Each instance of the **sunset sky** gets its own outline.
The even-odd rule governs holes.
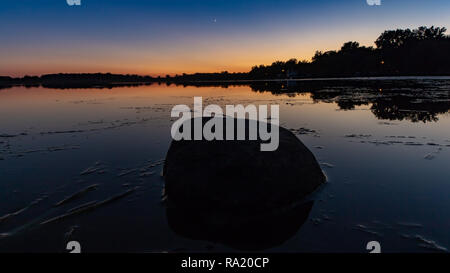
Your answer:
[[[382,0],[382,6],[368,6],[365,0],[239,0],[151,0],[147,1],[129,0],[82,0],[82,6],[68,6],[65,0],[0,0],[0,75],[20,76],[62,72],[103,72],[160,75],[180,73],[229,71],[234,72],[246,72],[254,65],[271,63],[276,60],[295,58],[309,60],[316,50],[336,50],[346,41],[357,41],[364,45],[371,45],[381,32],[387,29],[404,28],[414,28],[421,25],[450,27],[450,0]]]

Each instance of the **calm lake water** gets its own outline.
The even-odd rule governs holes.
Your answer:
[[[274,234],[261,227],[261,241],[278,241],[259,250],[273,252],[367,252],[366,245],[369,241],[380,241],[383,252],[447,252],[450,248],[450,78],[419,79],[389,79],[345,81],[281,82],[263,82],[239,86],[175,86],[157,85],[103,89],[62,89],[14,87],[0,90],[0,252],[66,252],[67,241],[80,241],[83,252],[196,252],[239,251],[227,245],[184,237],[180,223],[170,223],[161,197],[164,181],[160,175],[166,153],[170,145],[171,109],[176,104],[193,105],[193,96],[203,96],[203,104],[280,104],[280,125],[293,131],[316,156],[329,180],[311,198],[313,206],[301,215],[291,216],[307,219],[299,222],[292,218],[292,234]],[[53,219],[83,205],[92,205],[94,201],[99,202],[91,210],[59,219]],[[289,225],[289,221],[280,224]]]

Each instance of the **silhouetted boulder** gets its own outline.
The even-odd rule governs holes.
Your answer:
[[[325,181],[325,177],[319,165],[310,150],[291,132],[279,126],[279,148],[272,152],[264,152],[260,151],[261,140],[230,141],[212,140],[214,141],[199,140],[195,141],[189,140],[173,141],[168,151],[164,166],[165,194],[172,205],[186,207],[230,210],[265,211],[294,203],[312,192]],[[246,120],[246,128],[248,129],[248,120]]]

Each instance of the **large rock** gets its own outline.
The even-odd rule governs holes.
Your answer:
[[[312,153],[292,132],[280,127],[279,132],[279,146],[277,150],[272,152],[261,152],[260,147],[261,141],[222,141],[218,140],[210,141],[203,140],[199,141],[185,140],[172,142],[166,157],[163,173],[165,180],[165,193],[171,205],[180,206],[184,208],[204,208],[231,211],[229,210],[264,211],[274,208],[279,208],[294,203],[311,193],[326,180],[320,167]]]

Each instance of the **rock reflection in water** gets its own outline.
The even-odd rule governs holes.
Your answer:
[[[190,210],[177,206],[167,206],[166,210],[169,227],[179,235],[190,239],[199,240],[203,240],[226,245],[235,249],[252,251],[269,249],[281,245],[296,234],[308,218],[310,212],[313,206],[313,201],[308,202],[285,208],[257,213],[251,213],[231,211],[222,211],[210,209],[196,210]]]

